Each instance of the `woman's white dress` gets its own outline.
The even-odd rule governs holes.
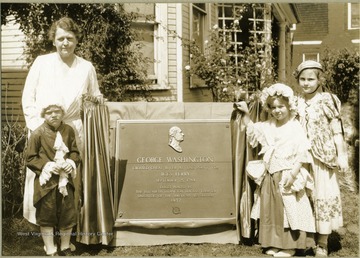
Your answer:
[[[96,72],[94,66],[89,62],[80,57],[76,56],[74,61],[69,68],[61,59],[57,52],[49,54],[43,55],[36,58],[29,71],[25,84],[22,97],[22,105],[26,123],[30,133],[44,122],[40,115],[41,109],[46,105],[55,102],[60,102],[65,108],[64,122],[72,126],[76,133],[78,147],[82,154],[83,142],[83,127],[80,114],[82,101],[82,95],[86,93],[95,96],[100,95]],[[36,224],[35,214],[36,210],[33,204],[33,185],[35,174],[27,168],[24,195],[23,213],[24,217],[32,223]],[[79,175],[78,180],[82,180]]]

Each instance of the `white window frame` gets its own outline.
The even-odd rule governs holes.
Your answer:
[[[352,30],[359,29],[360,27],[360,26],[356,27],[353,27],[351,20],[352,22],[352,3],[349,3],[347,4],[348,8],[348,12],[347,16],[348,20],[348,30]]]
[[[157,84],[152,86],[152,89],[159,89],[161,90],[166,89],[170,89],[168,81],[168,34],[166,30],[167,26],[168,13],[167,8],[167,4],[161,3],[155,3],[155,17],[156,23],[154,34],[154,58],[155,62],[154,67],[155,76],[157,80]]]
[[[154,3],[155,13],[155,21],[146,21],[140,20],[136,22],[145,22],[149,24],[153,23],[154,25],[153,38],[154,36],[154,58],[153,56],[154,64],[154,74],[148,75],[148,79],[156,81],[156,83],[150,85],[150,90],[166,90],[170,88],[168,81],[168,40],[166,28],[167,28],[167,4],[161,3]],[[132,3],[135,5],[137,3]],[[137,89],[136,87],[133,89]]]
[[[315,56],[316,54],[316,60],[314,61],[320,62],[320,55],[319,53],[315,53],[307,52],[308,53],[303,53],[302,56],[302,60],[305,61],[310,59],[306,58],[307,55]]]

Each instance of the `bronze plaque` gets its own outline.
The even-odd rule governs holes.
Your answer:
[[[115,157],[116,161],[115,178],[115,209],[117,210],[115,226],[126,226],[135,225],[147,227],[154,227],[161,226],[190,227],[226,223],[235,223],[235,215],[231,152],[231,141],[230,122],[226,120],[153,120],[140,121],[136,120],[118,120],[116,131],[116,142]]]

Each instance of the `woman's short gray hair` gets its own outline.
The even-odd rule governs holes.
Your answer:
[[[81,34],[79,26],[74,22],[74,20],[68,17],[63,17],[53,23],[48,33],[48,37],[50,41],[54,41],[57,28],[60,28],[64,30],[73,32],[75,35],[78,41],[81,36]]]

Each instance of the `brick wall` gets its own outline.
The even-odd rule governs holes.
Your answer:
[[[327,35],[328,31],[328,4],[314,3],[302,3],[300,4],[296,4],[299,12],[300,23],[296,24],[296,31],[294,35],[294,40],[297,41],[316,40],[320,40]]]
[[[322,44],[303,44],[293,45],[291,70],[293,70],[302,62],[303,54],[311,56],[318,54],[321,62],[325,49],[338,50],[345,48],[359,50],[359,43],[353,43],[352,40],[359,39],[359,30],[348,30],[347,25],[347,3],[343,2],[344,3],[296,3],[300,21],[296,26],[296,30],[293,31],[293,41],[320,41]],[[292,84],[297,85],[296,81],[292,78],[289,79],[292,80]]]

